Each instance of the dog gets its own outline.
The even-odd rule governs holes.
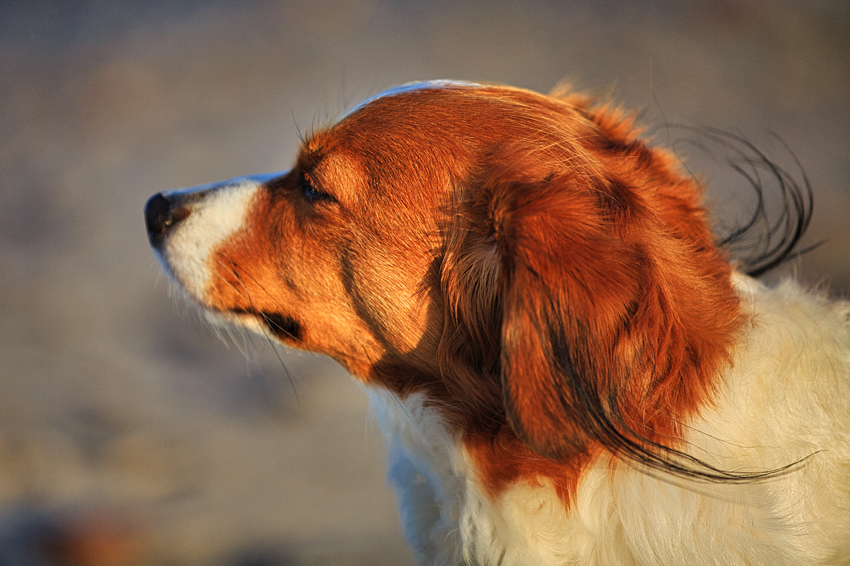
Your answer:
[[[397,491],[403,530],[420,563],[430,565],[757,565],[850,564],[850,306],[788,280],[769,286],[746,274],[710,229],[701,186],[681,169],[671,153],[643,142],[632,119],[613,107],[563,90],[548,96],[513,87],[433,80],[401,86],[373,97],[305,140],[291,170],[156,194],[145,205],[147,233],[157,258],[184,295],[214,323],[248,328],[289,346],[329,355],[345,367],[368,391],[389,444],[389,480]],[[790,254],[784,243],[767,267]]]

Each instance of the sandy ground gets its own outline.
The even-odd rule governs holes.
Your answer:
[[[770,132],[781,135],[804,165],[816,192],[816,212],[807,242],[828,241],[795,265],[803,278],[830,282],[836,294],[850,292],[850,33],[850,4],[843,1],[598,2],[520,1],[513,2],[319,1],[5,1],[0,6],[0,491],[0,565],[46,564],[24,554],[50,525],[81,529],[83,539],[104,530],[118,542],[113,561],[90,559],[86,564],[261,565],[413,565],[398,528],[394,500],[384,481],[384,447],[358,387],[331,361],[285,350],[280,359],[262,339],[240,336],[216,338],[187,307],[172,299],[147,246],[142,219],[144,199],[160,190],[289,167],[300,133],[329,124],[343,109],[386,87],[416,79],[453,78],[502,82],[544,91],[566,78],[585,90],[613,93],[614,98],[642,112],[642,121],[719,127],[745,135],[792,164]],[[728,195],[724,171],[705,170],[706,177],[721,180]]]

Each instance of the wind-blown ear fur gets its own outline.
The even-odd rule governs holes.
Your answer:
[[[692,461],[675,451],[682,421],[710,400],[716,375],[727,359],[741,317],[728,263],[717,250],[699,205],[699,188],[672,170],[667,156],[621,134],[615,122],[599,117],[596,136],[581,142],[586,155],[573,156],[568,168],[537,153],[500,156],[482,181],[489,209],[489,220],[500,258],[501,326],[501,385],[507,418],[515,433],[536,452],[559,461],[575,457],[599,447],[655,465],[691,474]]]

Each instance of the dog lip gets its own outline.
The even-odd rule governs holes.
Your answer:
[[[258,310],[251,308],[247,309],[243,308],[233,308],[220,311],[223,314],[230,314],[242,317],[246,316],[250,316],[265,327],[280,340],[285,340],[299,342],[303,336],[303,329],[301,323],[294,318],[290,316],[279,313]]]

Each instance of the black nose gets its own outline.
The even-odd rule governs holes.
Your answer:
[[[160,248],[168,230],[182,220],[189,216],[189,209],[180,205],[180,203],[172,201],[162,193],[158,193],[149,199],[146,204],[144,212],[148,236],[151,246],[158,249]]]

